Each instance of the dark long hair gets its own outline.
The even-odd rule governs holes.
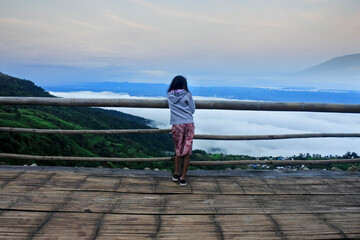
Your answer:
[[[167,92],[169,92],[173,90],[182,89],[183,89],[188,92],[189,92],[187,84],[187,82],[186,78],[180,75],[179,75],[175,77],[174,78],[171,83],[169,87]]]

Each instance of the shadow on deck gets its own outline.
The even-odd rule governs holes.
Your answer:
[[[297,171],[289,172],[267,171],[189,171],[189,183],[187,187],[181,187],[170,180],[170,172],[165,172],[78,168],[0,166],[0,239],[207,239],[360,239],[360,173],[321,171]]]

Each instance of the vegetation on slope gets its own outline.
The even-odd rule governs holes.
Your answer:
[[[55,135],[57,134],[46,135],[23,133],[0,133],[0,152],[39,155],[81,156],[124,157],[153,157],[166,156],[165,152],[173,150],[173,144],[169,134],[145,134],[111,135]],[[151,128],[146,124],[150,123],[150,120],[115,111],[93,108],[58,107],[29,106],[0,106],[0,126],[28,128],[61,129],[142,129]],[[0,96],[22,96],[45,97],[54,97],[41,88],[34,85],[31,81],[23,80],[0,73]],[[67,162],[42,162],[46,165],[79,166],[98,166],[102,163],[96,162],[87,163],[85,162]],[[30,164],[30,161],[16,160],[6,160],[5,163],[18,164]],[[107,166],[129,166],[128,162],[116,164],[107,163]],[[129,167],[143,167],[147,164],[138,163]]]

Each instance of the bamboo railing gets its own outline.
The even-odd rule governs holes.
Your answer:
[[[196,109],[211,109],[234,110],[245,110],[268,111],[295,111],[318,112],[356,113],[360,113],[360,104],[338,104],[316,103],[304,103],[282,102],[271,102],[249,101],[238,101],[230,100],[226,101],[200,100],[196,100]],[[167,100],[124,99],[99,99],[61,98],[35,97],[0,97],[0,105],[35,105],[58,106],[90,107],[119,107],[142,108],[168,108]]]
[[[314,103],[263,102],[247,101],[218,101],[196,100],[196,109],[244,110],[267,111],[293,111],[316,112],[353,113],[360,113],[360,104],[336,104]],[[97,107],[120,107],[143,108],[168,108],[167,100],[149,100],[139,99],[135,100],[123,99],[89,99],[67,98],[17,97],[0,97],[0,105],[32,105],[55,106]],[[360,137],[360,133],[309,133],[305,134],[258,135],[212,135],[196,134],[193,139],[214,140],[270,140],[300,138],[315,138],[334,137],[338,138],[349,137]],[[0,127],[0,132],[15,132],[39,134],[137,134],[168,133],[172,131],[169,129],[119,129],[97,130],[74,130],[52,129],[35,129]],[[246,165],[250,164],[273,165],[303,165],[346,163],[360,163],[360,157],[353,159],[310,160],[242,160],[220,161],[192,161],[191,165],[195,166],[204,165]],[[0,153],[0,158],[15,159],[21,159],[43,161],[99,161],[122,162],[139,162],[170,161],[174,159],[172,157],[152,158],[118,158],[96,157],[53,156],[41,156],[18,154]]]
[[[0,158],[20,159],[27,160],[48,161],[88,161],[109,162],[145,162],[164,161],[168,161],[172,160],[172,157],[147,158],[121,158],[99,157],[86,157],[64,156],[40,156],[32,155],[18,154],[0,153]]]
[[[71,135],[80,134],[141,134],[162,133],[170,133],[172,129],[116,129],[94,130],[75,130],[53,129],[36,129],[22,128],[0,127],[0,132],[11,132],[28,133],[49,134],[67,134]]]
[[[355,158],[353,159],[340,159],[318,160],[241,160],[219,161],[194,161],[190,164],[193,166],[210,166],[231,165],[248,165],[252,164],[265,165],[286,166],[295,165],[320,165],[325,164],[323,165],[331,164],[354,163],[358,163],[360,162],[360,158]]]
[[[248,165],[252,164],[267,165],[283,166],[292,165],[314,165],[348,163],[360,163],[360,158],[354,158],[352,159],[340,159],[318,160],[237,160],[215,161],[191,161],[190,164],[192,166],[210,166],[233,165]],[[85,157],[63,156],[42,156],[32,155],[18,154],[0,153],[0,158],[13,159],[31,160],[42,161],[85,161],[108,162],[160,162],[173,161],[175,157],[144,158],[120,158],[98,157]]]
[[[270,135],[215,135],[195,134],[193,139],[210,140],[275,140],[286,139],[309,138],[328,138],[332,137],[335,138],[356,137],[360,137],[360,133],[309,133],[305,134],[292,134]],[[143,134],[166,133],[170,133],[172,129],[119,129],[97,130],[75,130],[53,129],[36,129],[22,128],[0,127],[0,132],[14,132],[23,133],[46,134],[64,134],[68,135],[83,134]]]

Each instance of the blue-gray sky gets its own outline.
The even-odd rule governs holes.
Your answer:
[[[262,78],[270,79],[280,75],[299,71],[334,57],[360,52],[360,1],[356,0],[229,0],[221,1],[185,0],[181,1],[109,0],[98,1],[92,0],[0,0],[0,71],[11,75],[32,80],[41,85],[55,85],[80,81],[111,81],[168,82],[175,74],[183,74],[192,80],[192,85],[243,85],[252,82],[261,85]],[[254,79],[261,79],[257,83]]]

